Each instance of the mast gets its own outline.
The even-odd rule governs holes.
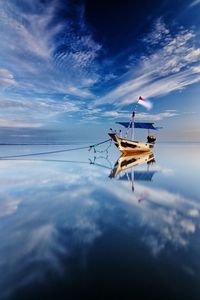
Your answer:
[[[131,120],[132,124],[131,133],[131,140],[135,139],[134,138],[134,132],[135,134],[134,125],[134,116],[135,112],[133,112],[132,115],[132,119]]]
[[[131,140],[135,139],[134,138],[135,128],[134,124],[134,120],[136,112],[137,106],[138,106],[139,98],[138,99],[135,105],[134,111],[132,113],[132,117],[131,121],[132,123],[131,136]]]

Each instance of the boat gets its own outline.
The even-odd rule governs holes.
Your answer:
[[[131,153],[134,153],[147,152],[151,151],[154,145],[153,143],[148,143],[150,142],[144,143],[145,142],[134,141],[126,139],[121,138],[115,133],[109,133],[109,135],[114,142],[116,146],[123,154],[127,155]]]
[[[161,128],[162,127],[156,127],[154,126],[154,122],[135,122],[135,117],[137,105],[144,101],[144,99],[140,96],[135,106],[135,108],[132,114],[131,120],[128,122],[116,122],[116,124],[118,124],[126,128],[127,128],[126,134],[124,138],[118,135],[116,129],[114,132],[111,128],[109,133],[108,134],[112,140],[113,140],[115,145],[123,154],[128,155],[132,153],[135,153],[148,152],[152,150],[156,141],[156,136],[152,135],[150,135],[150,130],[157,130]],[[133,139],[134,135],[134,132],[135,128],[146,129],[148,130],[147,142],[138,141]],[[129,128],[131,131],[131,138],[128,138]],[[120,129],[119,134],[121,135],[122,131]]]
[[[115,122],[127,128],[132,130],[131,134],[133,137],[133,128],[147,129],[148,131],[147,141],[145,142],[133,140],[134,139],[123,138],[119,136],[118,135],[116,131],[114,133],[112,130],[108,133],[111,138],[114,142],[115,146],[124,154],[127,155],[133,153],[149,152],[150,151],[154,148],[154,145],[156,141],[156,137],[154,135],[150,135],[150,130],[157,130],[161,127],[155,127],[153,122],[135,122],[133,121],[129,122]]]

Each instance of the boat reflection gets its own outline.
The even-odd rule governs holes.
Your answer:
[[[153,152],[145,152],[143,153],[139,153],[131,155],[121,155],[116,162],[109,176],[111,178],[116,178],[119,180],[126,180],[130,182],[131,184],[132,191],[134,191],[134,181],[151,181],[154,175],[157,171],[155,170],[150,170],[149,166],[155,163],[155,158]],[[133,170],[133,168],[144,163],[148,164],[147,165],[147,170]]]

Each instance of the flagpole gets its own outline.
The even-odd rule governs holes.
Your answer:
[[[135,132],[134,125],[134,120],[136,112],[136,111],[138,104],[138,103],[140,99],[138,98],[137,102],[136,102],[134,110],[132,114],[132,125],[131,136],[131,140],[135,139],[134,138],[135,133],[134,135]]]
[[[134,138],[134,111],[132,114],[132,122],[131,135],[131,140],[135,139]]]

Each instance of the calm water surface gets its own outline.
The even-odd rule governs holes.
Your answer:
[[[90,299],[200,299],[200,144],[157,144],[153,157],[134,157],[129,161],[120,161],[115,165],[119,155],[112,145],[108,153],[95,153],[85,150],[37,156],[16,157],[0,160],[0,299]],[[74,146],[0,146],[0,157],[63,149]],[[120,171],[120,166],[125,169]]]

